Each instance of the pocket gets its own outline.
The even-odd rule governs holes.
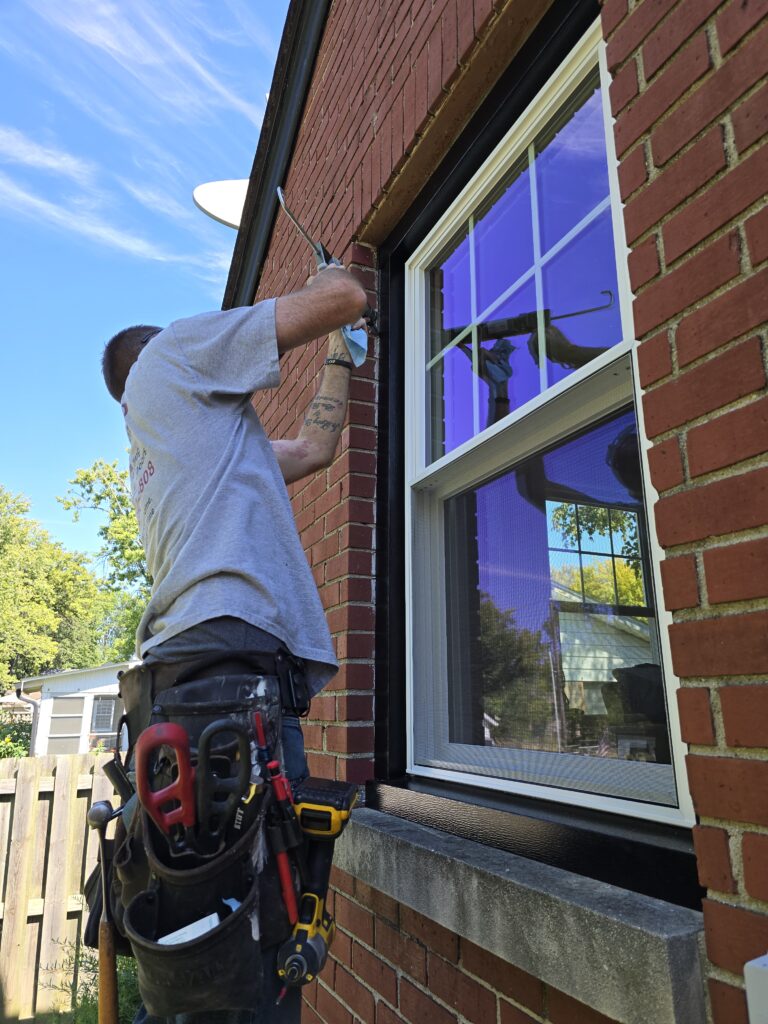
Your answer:
[[[193,940],[168,945],[158,942],[164,890],[147,890],[137,895],[126,910],[125,925],[137,961],[139,989],[146,1008],[153,1015],[163,1018],[182,1013],[209,1012],[228,1009],[248,1009],[258,1004],[263,983],[258,921],[259,891],[258,880],[254,879],[251,889],[236,909],[219,924]]]
[[[156,858],[152,849],[153,828],[143,813],[141,822],[151,869],[150,885],[135,896],[126,909],[123,924],[137,962],[139,990],[149,1013],[163,1018],[177,1014],[253,1007],[261,996],[262,978],[259,912],[259,877],[254,864],[253,845],[261,825],[256,822],[250,832],[229,850],[204,866],[182,870],[167,867]],[[171,944],[160,940],[185,928],[192,937],[185,939],[179,934]]]

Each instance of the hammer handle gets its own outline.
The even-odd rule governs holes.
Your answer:
[[[98,1024],[119,1024],[115,937],[113,925],[108,921],[102,920],[99,925],[98,949],[99,955],[98,1020]]]

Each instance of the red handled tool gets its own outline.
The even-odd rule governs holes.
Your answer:
[[[255,736],[256,734],[256,745],[257,763],[263,770],[269,761],[269,754],[262,716],[260,712],[254,712],[253,717]]]
[[[181,725],[174,723],[157,723],[146,728],[138,737],[135,750],[136,781],[139,800],[149,816],[168,839],[172,849],[176,852],[186,852],[188,831],[194,827],[196,821],[195,772],[191,764],[189,735]],[[154,792],[151,785],[153,775],[152,754],[164,747],[170,749],[175,756],[178,774],[174,782]],[[184,829],[183,833],[179,836],[179,826]]]
[[[272,792],[272,803],[268,816],[267,833],[272,850],[275,855],[280,880],[283,899],[290,922],[295,926],[299,915],[293,878],[288,851],[293,852],[303,883],[307,873],[303,850],[304,836],[294,809],[290,786],[282,772],[278,760],[272,760],[266,765]]]

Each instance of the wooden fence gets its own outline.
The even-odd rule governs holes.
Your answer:
[[[84,754],[0,760],[0,986],[0,1021],[12,1024],[43,1019],[54,1011],[70,1009],[66,987],[71,984],[71,967],[66,966],[77,945],[84,920],[83,884],[97,859],[98,840],[87,826],[86,814],[91,802],[102,799],[114,800],[112,788],[99,768],[109,756]]]

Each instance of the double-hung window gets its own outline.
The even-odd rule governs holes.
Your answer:
[[[116,727],[117,705],[117,698],[113,697],[102,697],[96,696],[93,700],[91,727],[91,732],[96,733],[110,733],[114,732]]]
[[[408,769],[412,773],[673,822],[691,821],[690,807],[676,783],[673,683],[656,597],[658,561],[634,382],[631,301],[599,30],[584,38],[406,263],[406,454]]]

